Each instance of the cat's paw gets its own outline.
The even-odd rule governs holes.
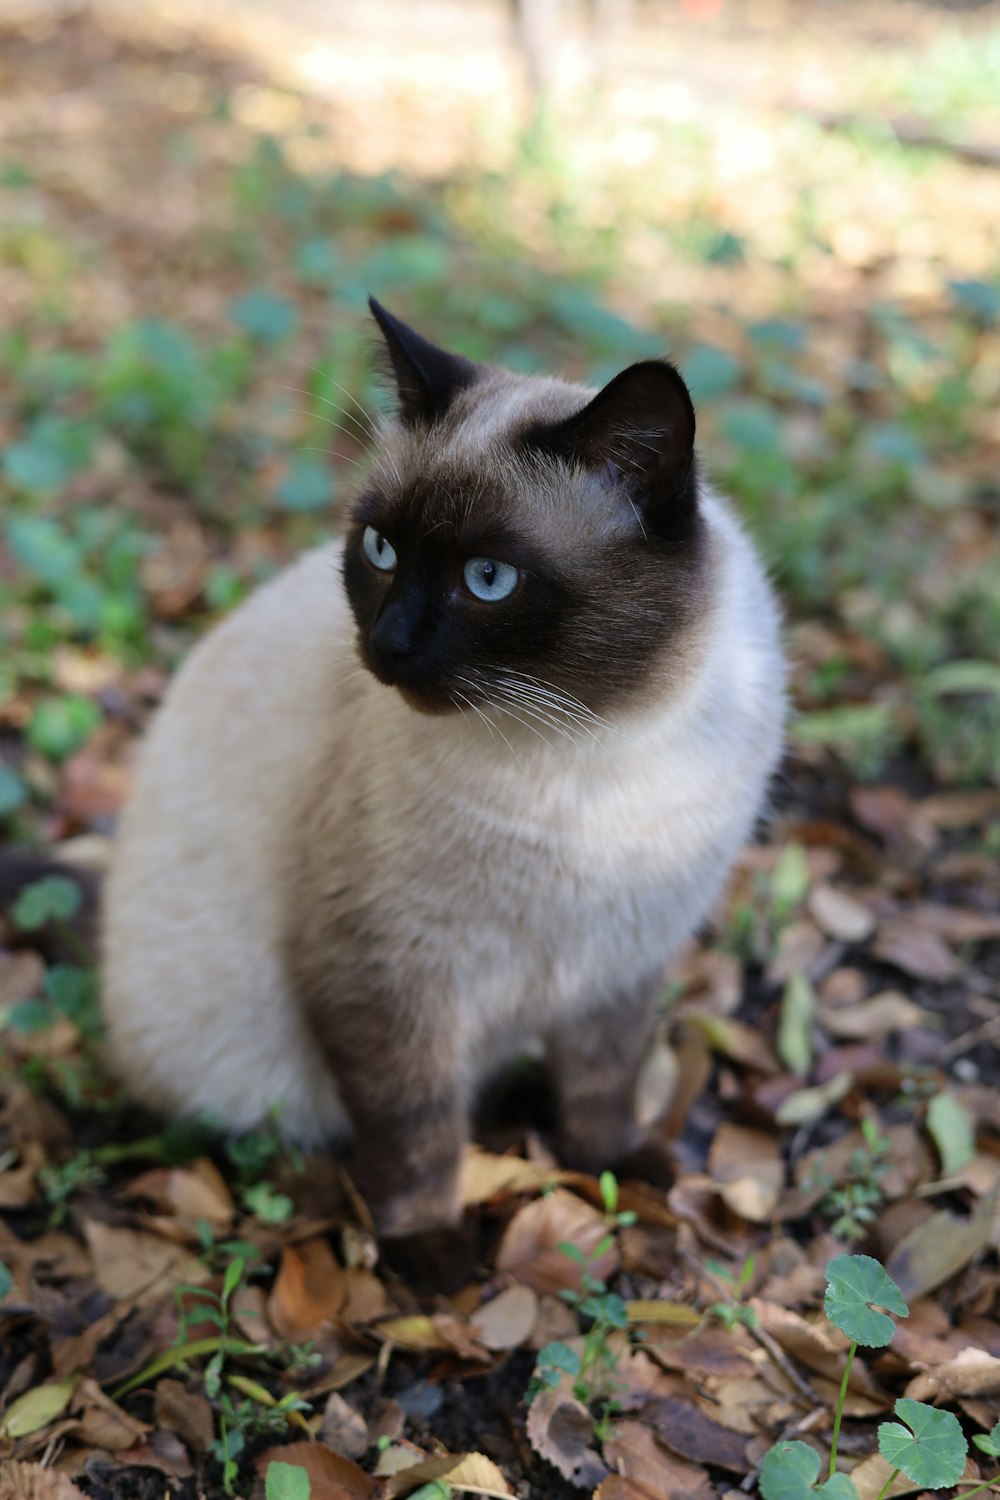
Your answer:
[[[478,1238],[472,1226],[461,1224],[457,1226],[423,1230],[410,1234],[383,1237],[380,1242],[382,1257],[387,1267],[415,1291],[449,1293],[459,1290],[474,1277],[478,1262]]]

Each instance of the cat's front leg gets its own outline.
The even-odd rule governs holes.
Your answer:
[[[410,1236],[454,1228],[461,1218],[458,1179],[463,1150],[469,1135],[468,1081],[461,1036],[450,1008],[440,996],[421,1001],[416,986],[402,995],[378,985],[334,985],[328,981],[307,991],[307,1009],[313,1033],[323,1052],[351,1124],[353,1144],[345,1163],[375,1222],[380,1238]]]
[[[580,1009],[550,1031],[547,1040],[548,1064],[556,1095],[557,1120],[556,1151],[563,1165],[593,1174],[609,1168],[621,1177],[639,1177],[663,1186],[672,1176],[666,1154],[636,1119],[636,1092],[640,1071],[651,1042],[657,982],[650,982],[600,1005]]]

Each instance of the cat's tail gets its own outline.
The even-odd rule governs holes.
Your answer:
[[[18,898],[26,888],[51,876],[71,881],[80,893],[80,901],[76,911],[69,918],[48,920],[39,930],[24,934],[25,940],[41,951],[50,962],[80,962],[82,956],[89,955],[96,960],[101,880],[101,871],[93,866],[56,858],[38,851],[4,846],[0,851],[0,928],[6,927],[11,935],[17,935],[16,925],[10,920],[10,913]]]

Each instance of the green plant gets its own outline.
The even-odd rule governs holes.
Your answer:
[[[838,1183],[820,1166],[808,1185],[824,1186],[827,1192],[819,1205],[819,1213],[831,1220],[830,1228],[835,1237],[849,1244],[864,1237],[871,1226],[884,1199],[882,1180],[890,1168],[887,1156],[890,1140],[880,1133],[876,1121],[869,1116],[861,1121],[863,1143],[852,1152],[843,1179]]]
[[[79,1152],[64,1162],[41,1168],[37,1175],[38,1184],[50,1209],[49,1222],[51,1227],[58,1227],[65,1220],[68,1210],[69,1199],[82,1188],[103,1186],[107,1176],[102,1166],[95,1160],[92,1152],[85,1150]]]
[[[629,1309],[622,1298],[609,1290],[605,1281],[593,1270],[613,1246],[618,1231],[636,1222],[633,1211],[618,1211],[618,1184],[612,1172],[603,1172],[600,1178],[600,1189],[605,1212],[605,1232],[588,1254],[575,1244],[563,1242],[558,1249],[581,1266],[581,1290],[565,1289],[558,1294],[589,1322],[581,1353],[564,1342],[551,1343],[540,1350],[527,1394],[529,1402],[543,1390],[555,1388],[565,1376],[571,1376],[573,1394],[593,1410],[596,1436],[602,1440],[611,1434],[611,1419],[619,1407],[615,1399],[615,1371],[626,1343],[612,1340],[612,1335],[627,1330]]]
[[[214,1405],[219,1430],[209,1449],[222,1468],[223,1486],[227,1494],[233,1494],[239,1459],[248,1439],[285,1434],[290,1425],[299,1425],[311,1436],[303,1414],[311,1410],[310,1404],[294,1390],[277,1399],[261,1382],[231,1368],[232,1360],[249,1355],[261,1356],[274,1366],[307,1366],[315,1357],[296,1346],[274,1350],[244,1342],[234,1335],[230,1302],[244,1281],[248,1260],[238,1252],[226,1261],[220,1290],[180,1283],[173,1289],[178,1308],[178,1325],[174,1352],[176,1364],[208,1354],[208,1362],[200,1376],[205,1395]],[[207,1322],[218,1330],[217,1336],[203,1339],[190,1336]],[[215,1255],[225,1248],[215,1244],[208,1229],[206,1252]],[[161,1358],[148,1367],[145,1376],[171,1366]],[[227,1242],[233,1248],[244,1249],[239,1241]]]
[[[873,1257],[842,1255],[827,1266],[827,1289],[823,1306],[828,1320],[851,1340],[835,1409],[827,1480],[819,1484],[820,1454],[804,1442],[781,1442],[770,1449],[761,1468],[759,1487],[764,1500],[809,1500],[816,1495],[828,1500],[858,1500],[858,1490],[850,1477],[837,1471],[837,1456],[844,1403],[857,1347],[881,1349],[890,1344],[896,1328],[891,1315],[908,1317],[909,1308],[898,1286]],[[901,1472],[917,1487],[928,1489],[950,1488],[958,1483],[964,1470],[969,1445],[954,1414],[903,1396],[895,1402],[894,1411],[900,1421],[880,1424],[878,1431],[879,1452],[893,1468],[876,1498],[883,1500]],[[975,1445],[992,1457],[1000,1457],[1000,1426],[998,1422],[989,1435],[974,1437]],[[965,1494],[974,1495],[996,1483],[997,1474]]]
[[[754,1256],[750,1255],[746,1259],[738,1276],[719,1262],[708,1260],[704,1263],[705,1270],[726,1285],[730,1295],[728,1301],[718,1301],[709,1306],[706,1313],[729,1330],[740,1325],[750,1328],[756,1327],[759,1321],[755,1310],[742,1303],[741,1296],[753,1277],[755,1266]]]

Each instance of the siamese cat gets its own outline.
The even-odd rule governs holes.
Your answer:
[[[570,1167],[623,1170],[643,1145],[633,1100],[667,963],[711,910],[758,815],[783,742],[784,680],[777,608],[760,562],[728,506],[698,475],[693,406],[681,376],[666,360],[635,363],[599,391],[477,364],[435,347],[371,300],[398,386],[398,417],[387,423],[341,540],[311,553],[256,593],[200,643],[173,681],[143,750],[105,893],[104,993],[112,1054],[137,1099],[168,1112],[208,1114],[236,1131],[261,1125],[274,1109],[288,1138],[342,1148],[382,1236],[412,1236],[458,1223],[458,1168],[479,1086],[531,1044],[542,1046],[555,1093],[558,1156]]]

